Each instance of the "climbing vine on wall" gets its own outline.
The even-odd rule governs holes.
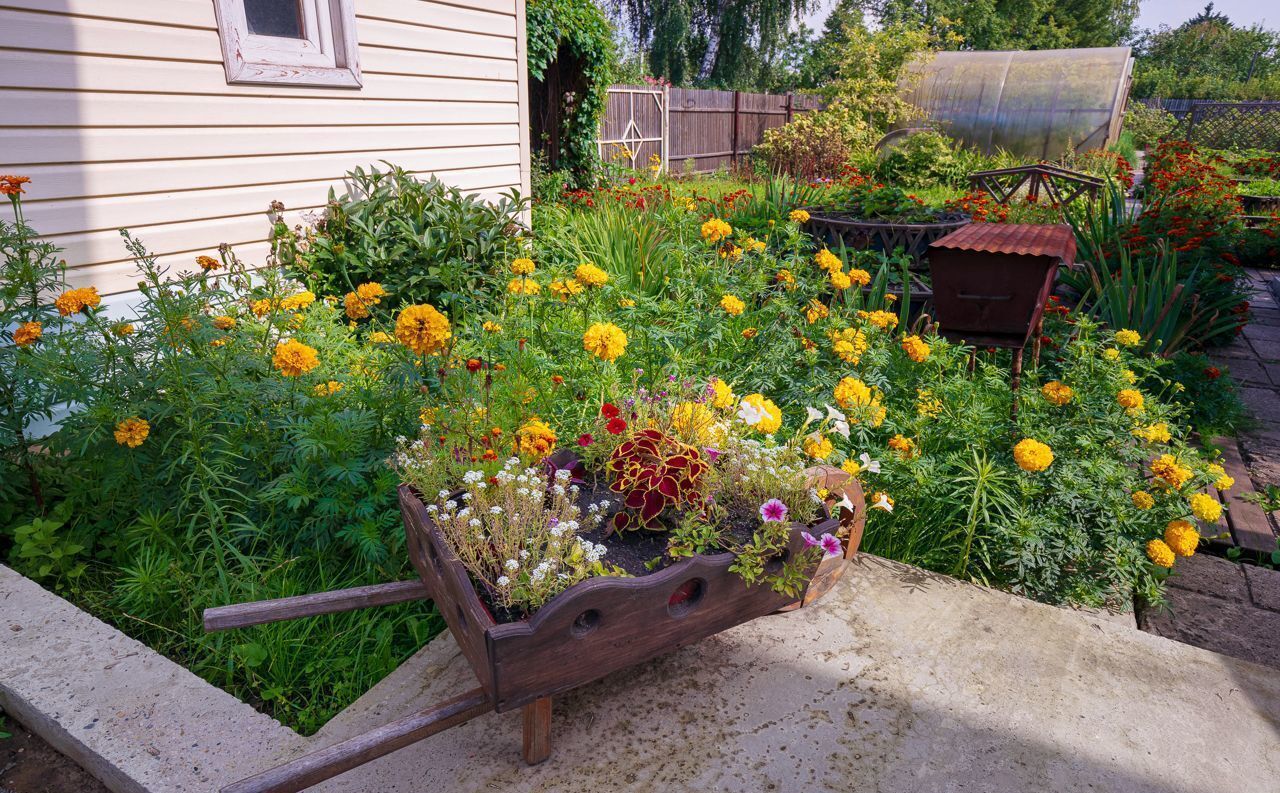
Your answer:
[[[562,74],[569,87],[581,90],[568,90],[548,100],[563,103],[556,166],[572,172],[580,186],[592,180],[599,164],[596,140],[601,116],[617,58],[611,25],[595,0],[529,0],[526,11],[529,75],[536,80],[543,81],[558,58],[568,54],[573,60],[572,74]]]

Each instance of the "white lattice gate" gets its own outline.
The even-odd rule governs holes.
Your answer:
[[[654,164],[653,155],[657,156],[657,162],[662,170],[666,169],[669,150],[668,139],[668,91],[667,87],[616,85],[609,88],[598,141],[600,156],[606,162],[614,162],[632,168],[648,167]]]

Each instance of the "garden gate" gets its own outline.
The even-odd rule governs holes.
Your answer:
[[[668,90],[665,86],[652,86],[617,85],[609,87],[598,143],[600,157],[607,162],[617,162],[633,169],[648,166],[650,155],[657,154],[664,166],[668,158],[668,105],[669,101]]]

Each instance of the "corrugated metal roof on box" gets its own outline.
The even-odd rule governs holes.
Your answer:
[[[1067,225],[980,223],[972,223],[930,244],[930,249],[941,249],[1018,255],[1047,256],[1058,258],[1067,266],[1074,262],[1076,243],[1071,227]]]

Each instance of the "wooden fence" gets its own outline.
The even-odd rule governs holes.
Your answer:
[[[1213,148],[1254,148],[1280,150],[1280,101],[1239,101],[1227,102],[1181,99],[1141,99],[1144,104],[1165,110],[1175,116],[1179,122],[1176,132],[1189,141]]]
[[[610,87],[599,139],[602,159],[640,168],[650,165],[652,155],[658,155],[664,169],[674,172],[707,172],[734,165],[762,140],[765,130],[783,125],[797,115],[820,108],[820,98],[811,95],[750,93],[746,92],[652,86],[619,85]]]

